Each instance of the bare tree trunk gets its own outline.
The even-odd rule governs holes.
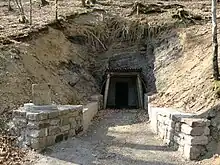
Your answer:
[[[32,25],[32,0],[30,0],[30,25]]]
[[[218,59],[218,47],[217,32],[217,28],[216,13],[216,0],[212,0],[212,36],[213,52],[213,74],[214,80],[219,80],[219,74]]]
[[[21,20],[18,21],[21,23],[28,23],[28,21],[25,15],[23,7],[21,0],[17,0],[19,1],[16,0],[19,7],[20,9],[21,16]]]
[[[58,0],[56,0],[55,3],[55,11],[56,9],[55,14],[55,19],[58,20]]]
[[[49,2],[45,0],[41,0],[41,5],[44,6],[49,5]]]
[[[85,7],[86,5],[85,0],[82,0],[82,6]]]
[[[11,11],[13,10],[11,6],[11,0],[8,0],[8,10]]]
[[[88,0],[93,4],[97,3],[96,2],[96,0]]]

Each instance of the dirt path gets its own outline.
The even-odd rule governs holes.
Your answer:
[[[107,110],[105,111],[101,111],[98,117],[94,121],[93,125],[89,128],[88,132],[81,136],[66,141],[49,148],[47,152],[43,155],[38,155],[38,159],[32,164],[37,165],[106,165],[181,165],[185,164],[189,165],[198,164],[195,162],[185,162],[178,154],[162,144],[150,130],[148,123],[142,119],[145,118],[142,111],[136,110],[132,110],[128,111],[122,110],[119,111]]]

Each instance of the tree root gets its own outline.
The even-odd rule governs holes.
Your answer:
[[[170,9],[176,8],[174,9],[183,8],[185,7],[183,5],[175,4],[164,5],[163,3],[153,4],[149,4],[145,5],[139,2],[135,2],[133,5],[131,13],[128,15],[130,16],[134,14],[134,13],[143,14],[161,13],[165,12],[169,9]]]
[[[131,13],[127,16],[129,16],[133,15],[135,13],[141,14],[145,14],[160,13],[165,12],[159,5],[153,4],[145,5],[141,3],[137,2],[136,1],[133,5]]]
[[[41,0],[41,5],[42,7],[50,4],[49,3],[49,2],[45,0]]]
[[[24,15],[19,18],[19,23],[25,24],[29,22],[27,18],[26,19],[26,15],[25,17]]]
[[[142,14],[156,14],[166,12],[168,12],[171,8],[173,12],[174,10],[174,15],[173,13],[172,18],[181,20],[182,21],[185,23],[195,23],[196,20],[202,20],[202,16],[193,14],[188,11],[184,10],[184,6],[179,4],[173,4],[165,5],[162,3],[153,4],[149,4],[145,5],[139,2],[135,2],[133,5],[131,13],[127,16],[130,16],[136,13],[137,15]]]
[[[181,20],[182,21],[186,23],[195,23],[196,20],[202,20],[202,16],[196,15],[192,15],[194,14],[190,13],[187,11],[181,8],[182,9],[177,10],[176,13],[172,15],[172,18]]]

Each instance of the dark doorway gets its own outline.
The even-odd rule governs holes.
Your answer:
[[[115,104],[116,108],[127,108],[128,106],[128,83],[124,82],[116,82],[115,87]]]

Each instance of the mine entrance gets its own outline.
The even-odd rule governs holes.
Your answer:
[[[143,108],[144,96],[144,92],[146,92],[145,85],[142,76],[142,69],[134,69],[128,68],[130,69],[124,68],[121,68],[117,69],[107,69],[106,72],[103,86],[102,91],[103,96],[104,94],[104,109],[109,108],[126,109],[130,109]]]
[[[126,82],[116,82],[115,87],[115,107],[118,108],[128,108],[128,83]]]

